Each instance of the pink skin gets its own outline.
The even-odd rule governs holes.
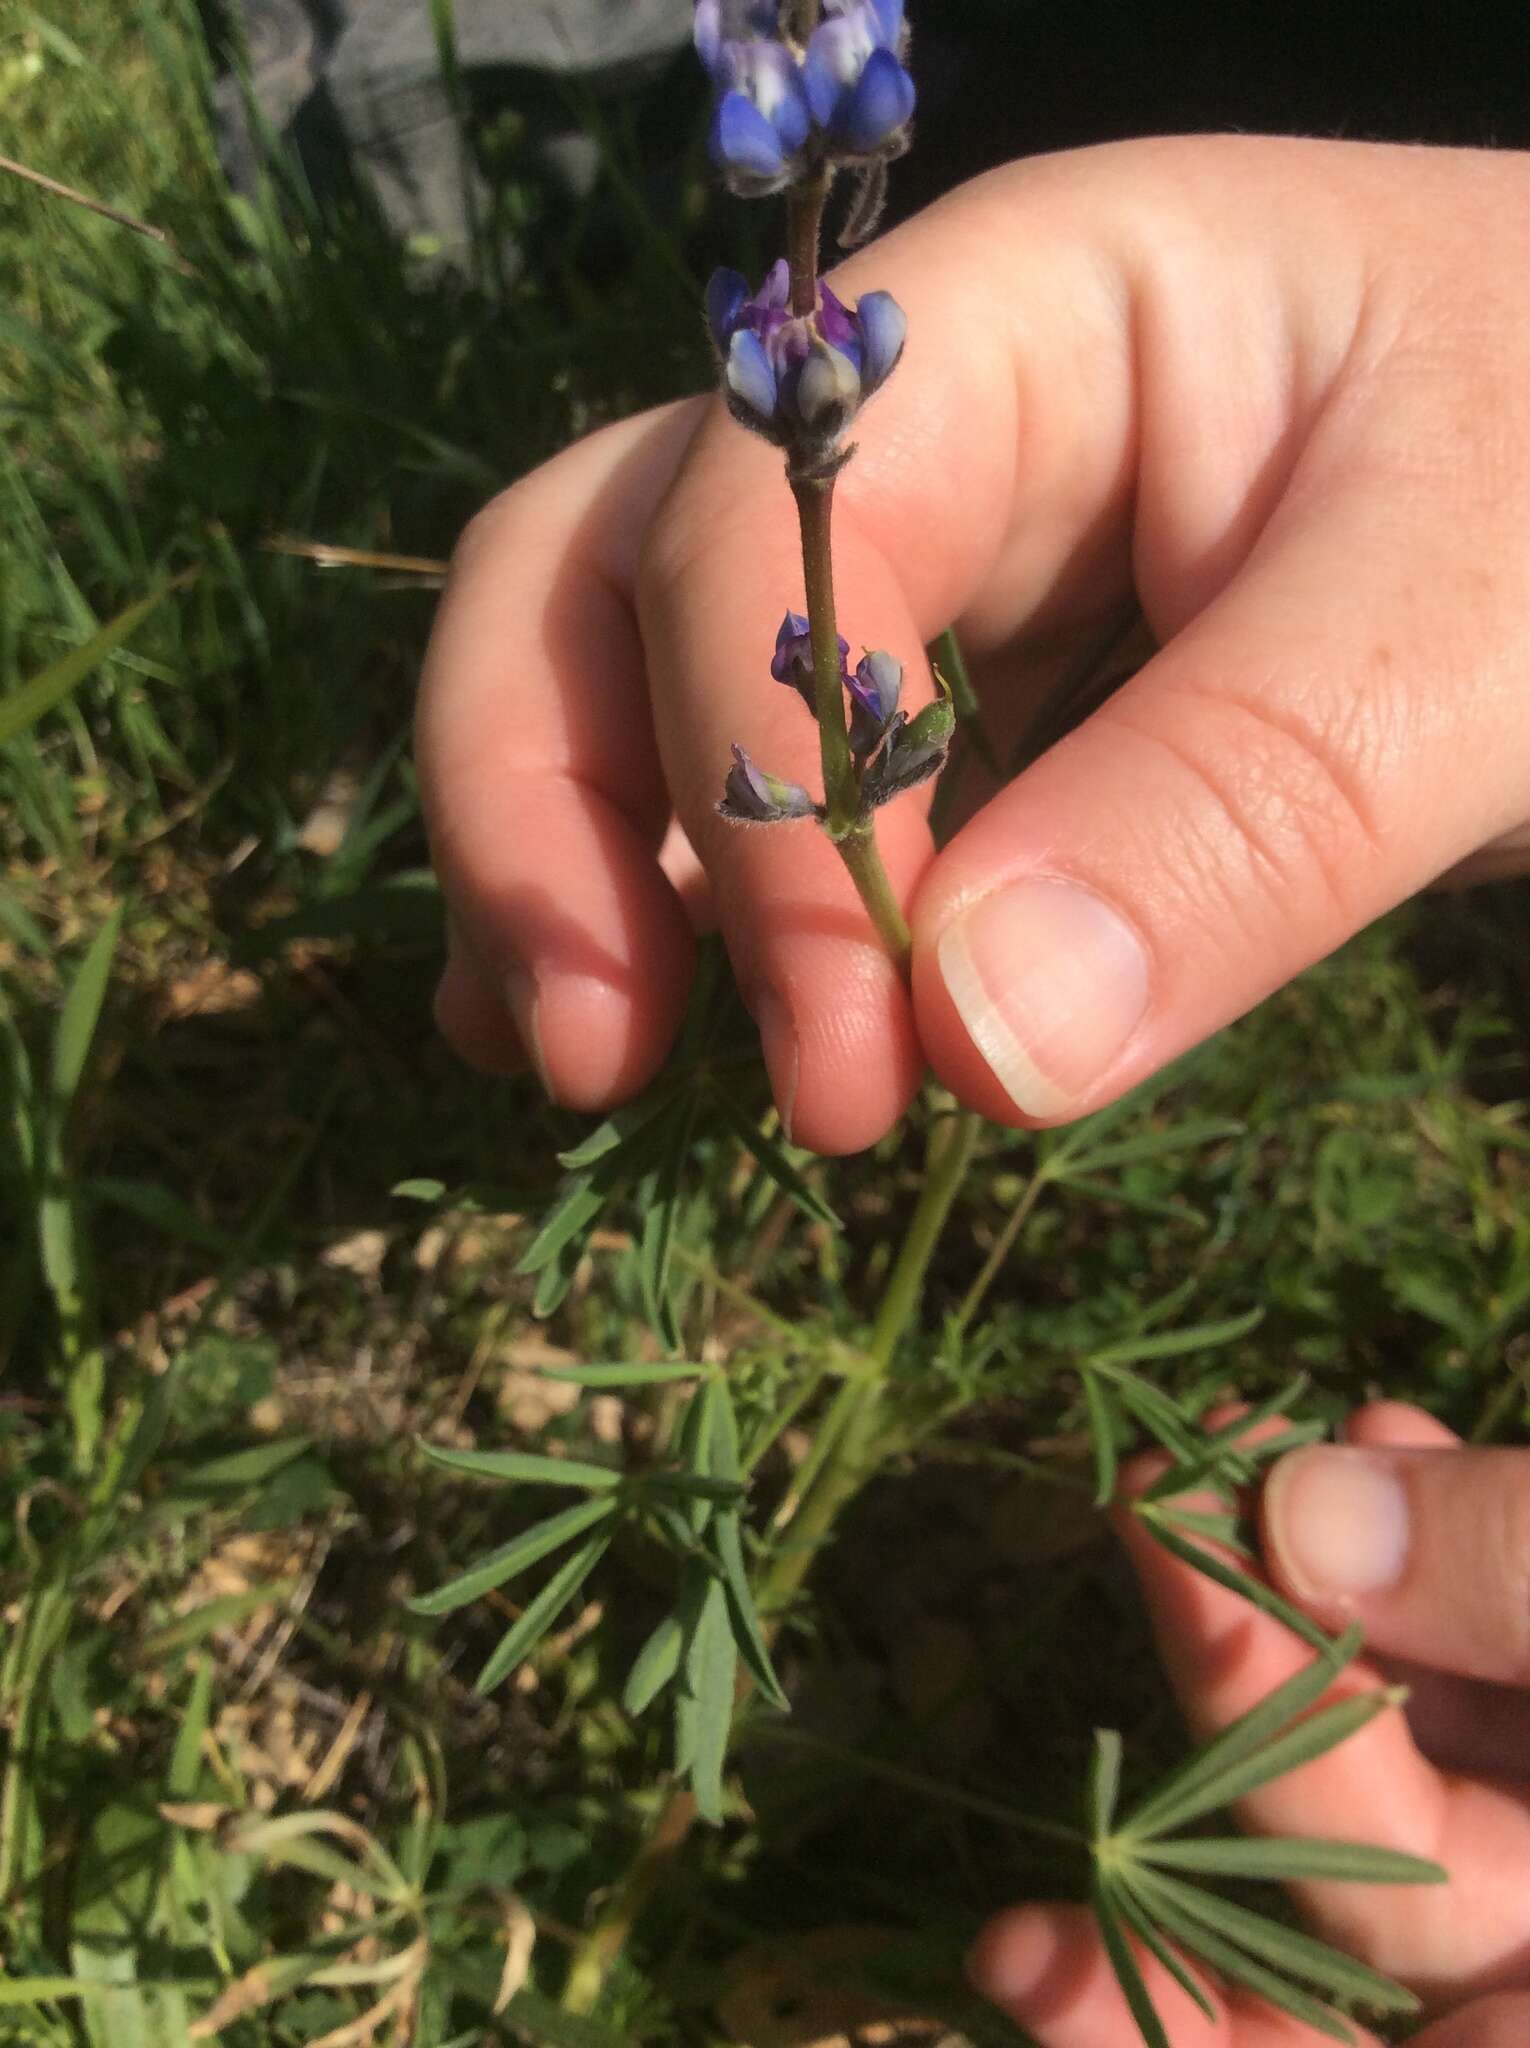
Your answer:
[[[777,456],[699,399],[605,429],[511,488],[474,522],[458,551],[421,694],[418,753],[432,833],[458,936],[439,1008],[444,1029],[468,1058],[502,1068],[530,1049],[559,1100],[596,1110],[638,1090],[670,1044],[690,973],[689,923],[656,851],[673,813],[699,856],[793,1134],[827,1153],[865,1147],[897,1120],[927,1063],[966,1101],[1004,1122],[1058,1122],[1102,1104],[1254,1003],[1392,904],[1445,875],[1522,869],[1530,810],[1530,744],[1523,719],[1530,557],[1530,166],[1518,156],[1247,137],[1122,144],[1013,166],[960,190],[843,267],[839,289],[890,288],[911,317],[906,361],[870,409],[836,509],[841,625],[853,647],[884,645],[906,663],[913,704],[929,692],[919,646],[955,618],[996,729],[1015,728],[1043,668],[1136,586],[1161,650],[1109,706],[986,805],[935,859],[917,796],[882,813],[885,854],[916,931],[912,1001],[872,944],[848,882],[811,826],[729,829],[712,812],[735,738],[772,771],[816,785],[815,737],[798,701],[767,675],[781,612],[803,602],[792,515]],[[962,1022],[937,951],[957,915],[1025,876],[1049,881],[1001,976],[998,1006],[1029,1031],[1042,1092],[1002,1086],[1003,1037]],[[1119,1017],[1082,983],[1058,881],[1120,919]]]
[[[1254,1833],[1317,1835],[1382,1843],[1441,1861],[1452,1874],[1448,1886],[1411,1889],[1308,1884],[1293,1889],[1306,1918],[1328,1939],[1411,1985],[1440,2016],[1417,2038],[1417,2048],[1520,2048],[1530,2037],[1530,1849],[1530,1688],[1506,1697],[1514,1716],[1483,1740],[1475,1681],[1452,1676],[1460,1642],[1433,1586],[1409,1577],[1397,1592],[1351,1605],[1379,1656],[1345,1674],[1342,1690],[1364,1689],[1396,1674],[1387,1652],[1401,1638],[1414,1656],[1438,1665],[1424,1713],[1386,1714],[1339,1750],[1259,1792],[1239,1812]],[[1128,1515],[1119,1524],[1144,1589],[1163,1657],[1192,1727],[1202,1738],[1220,1729],[1305,1662],[1309,1653],[1282,1627],[1166,1556]],[[1026,1905],[995,1916],[976,1943],[969,1964],[975,1983],[1032,2033],[1041,2048],[1136,2048],[1139,2041],[1089,1916],[1079,1908]],[[1350,1418],[1347,1444],[1440,1458],[1460,1500],[1495,1490],[1481,1460],[1511,1455],[1519,1465],[1496,1490],[1499,1504],[1530,1495],[1530,1454],[1470,1452],[1433,1418],[1402,1404],[1383,1401]],[[1253,2000],[1212,1985],[1219,2018],[1209,2023],[1152,1958],[1139,1956],[1175,2048],[1315,2048],[1321,2036]],[[1416,1547],[1429,1567],[1453,1564],[1458,1584],[1475,1560],[1451,1556],[1436,1512]],[[1442,1766],[1466,1740],[1478,1742],[1477,1775]],[[1267,1514],[1265,1558],[1276,1580],[1289,1578]],[[1526,1564],[1520,1557],[1500,1585],[1505,1598],[1522,1598]],[[1432,1656],[1427,1623],[1433,1610],[1443,1654]],[[1155,1467],[1145,1462],[1129,1477],[1139,1485]]]

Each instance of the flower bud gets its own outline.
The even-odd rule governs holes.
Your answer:
[[[946,762],[956,722],[954,707],[944,698],[925,707],[911,722],[900,711],[889,726],[883,750],[868,770],[862,786],[865,800],[875,808],[938,774]]]
[[[736,822],[767,824],[815,816],[817,808],[808,791],[802,786],[771,775],[758,767],[741,747],[735,744],[732,748],[734,765],[727,774],[724,795],[717,808],[721,815]]]
[[[884,651],[867,652],[846,684],[852,702],[849,735],[852,752],[861,758],[871,755],[886,734],[897,711],[901,692],[902,666],[891,654]]]
[[[776,680],[796,689],[809,710],[816,715],[816,700],[814,686],[814,667],[809,619],[788,610],[778,631],[775,652],[771,662],[771,674]],[[839,635],[838,645],[842,681],[849,685],[848,666],[849,643]]]

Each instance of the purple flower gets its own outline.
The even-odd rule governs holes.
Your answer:
[[[871,651],[866,654],[846,682],[851,701],[850,743],[853,754],[863,758],[873,753],[890,726],[898,709],[902,677],[902,665],[889,652]]]
[[[905,146],[905,133],[915,103],[913,80],[901,61],[904,39],[902,0],[824,0],[824,18],[810,37],[803,66],[803,85],[814,125],[825,134],[834,152],[863,158],[896,153]]]
[[[730,187],[745,197],[777,191],[792,181],[811,128],[802,64],[779,35],[777,9],[772,0],[697,0],[694,21],[694,43],[713,84],[715,99],[708,149]]]
[[[776,680],[796,689],[811,712],[816,712],[813,678],[813,662],[809,619],[788,610],[778,631],[775,651],[771,664],[771,674]],[[840,635],[838,641],[842,681],[849,685],[848,661],[849,643]]]
[[[736,822],[753,823],[783,822],[815,815],[816,807],[808,791],[802,786],[771,775],[757,766],[741,746],[732,745],[734,764],[727,774],[724,797],[717,806],[720,814]]]
[[[883,383],[899,359],[906,330],[906,317],[887,292],[866,293],[854,309],[846,308],[826,283],[820,285],[816,311],[799,317],[790,311],[790,272],[784,259],[777,262],[752,298],[741,274],[724,269],[713,274],[706,293],[709,327],[723,361],[725,393],[735,418],[794,454],[819,463],[830,458],[861,404]]]

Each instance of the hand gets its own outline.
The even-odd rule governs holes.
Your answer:
[[[1413,1689],[1406,1715],[1386,1714],[1327,1756],[1263,1789],[1240,1814],[1254,1832],[1342,1838],[1384,1845],[1443,1862],[1450,1884],[1422,1889],[1311,1884],[1293,1888],[1304,1912],[1326,1938],[1414,1988],[1430,2007],[1449,2009],[1414,2039],[1413,2048],[1522,2048],[1530,2039],[1530,1450],[1472,1450],[1427,1414],[1401,1404],[1377,1403],[1350,1418],[1345,1444],[1290,1452],[1273,1469],[1262,1500],[1264,1562],[1275,1584],[1327,1626],[1363,1625],[1374,1683],[1404,1678]],[[1122,1525],[1148,1601],[1162,1655],[1197,1736],[1210,1736],[1290,1676],[1310,1654],[1282,1626],[1168,1556],[1129,1514]],[[1139,2048],[1139,2038],[1087,1914],[1078,1908],[1022,1906],[990,1922],[972,1955],[974,1981],[1048,2048]],[[1174,2048],[1316,2048],[1323,2036],[1236,1991],[1214,1994],[1222,2017],[1209,2024],[1157,1963],[1138,1955]]]
[[[474,521],[459,547],[428,662],[417,736],[427,814],[454,930],[438,1016],[460,1051],[490,1068],[531,1056],[559,1101],[596,1110],[640,1089],[670,1045],[690,978],[691,925],[658,853],[673,814],[699,856],[788,1128],[826,1153],[865,1147],[897,1119],[928,1061],[962,1099],[1002,1122],[1059,1123],[1099,1106],[1240,1013],[1393,904],[1440,877],[1518,872],[1530,843],[1530,742],[1524,717],[1530,555],[1530,164],[1521,156],[1246,137],[1115,145],[1016,165],[963,188],[845,265],[837,289],[891,288],[911,318],[907,359],[870,409],[835,503],[840,623],[851,643],[886,646],[907,664],[912,701],[929,689],[920,648],[954,618],[996,731],[1017,731],[1057,650],[1137,592],[1161,651],[1085,725],[986,803],[937,859],[916,797],[882,812],[884,858],[915,926],[912,996],[881,954],[839,864],[810,825],[735,830],[714,815],[732,740],[777,773],[816,783],[816,734],[767,667],[781,613],[803,601],[793,515],[777,459],[705,398],[599,432],[509,490]]]

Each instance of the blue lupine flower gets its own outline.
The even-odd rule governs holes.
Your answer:
[[[816,815],[816,807],[809,792],[802,786],[771,775],[757,766],[742,747],[732,745],[734,763],[726,778],[725,793],[717,808],[722,815],[737,822],[752,823],[782,822]]]
[[[811,712],[817,713],[813,682],[813,661],[809,620],[804,616],[788,610],[778,631],[775,652],[771,662],[771,674],[776,680],[796,689]],[[840,635],[838,641],[842,681],[849,685],[848,659],[849,643]]]
[[[799,457],[818,463],[829,459],[857,410],[896,367],[906,331],[906,316],[886,292],[867,293],[853,310],[846,308],[826,283],[821,283],[816,312],[800,316],[790,313],[790,272],[784,259],[777,262],[752,298],[740,273],[722,269],[712,276],[706,294],[709,325],[724,366],[725,395],[736,418]]]
[[[781,189],[796,176],[799,155],[810,134],[811,125],[801,61],[779,36],[777,7],[772,0],[697,0],[694,22],[694,44],[713,82],[715,101],[708,149],[730,186],[744,196],[757,196]]]
[[[898,710],[903,667],[891,654],[884,651],[870,651],[845,680],[851,701],[850,744],[853,754],[863,758],[872,754],[890,727]]]
[[[897,153],[905,144],[904,132],[914,110],[915,86],[900,57],[904,39],[902,0],[824,0],[825,17],[810,37],[803,65],[803,84],[812,120],[835,152],[864,158]]]

